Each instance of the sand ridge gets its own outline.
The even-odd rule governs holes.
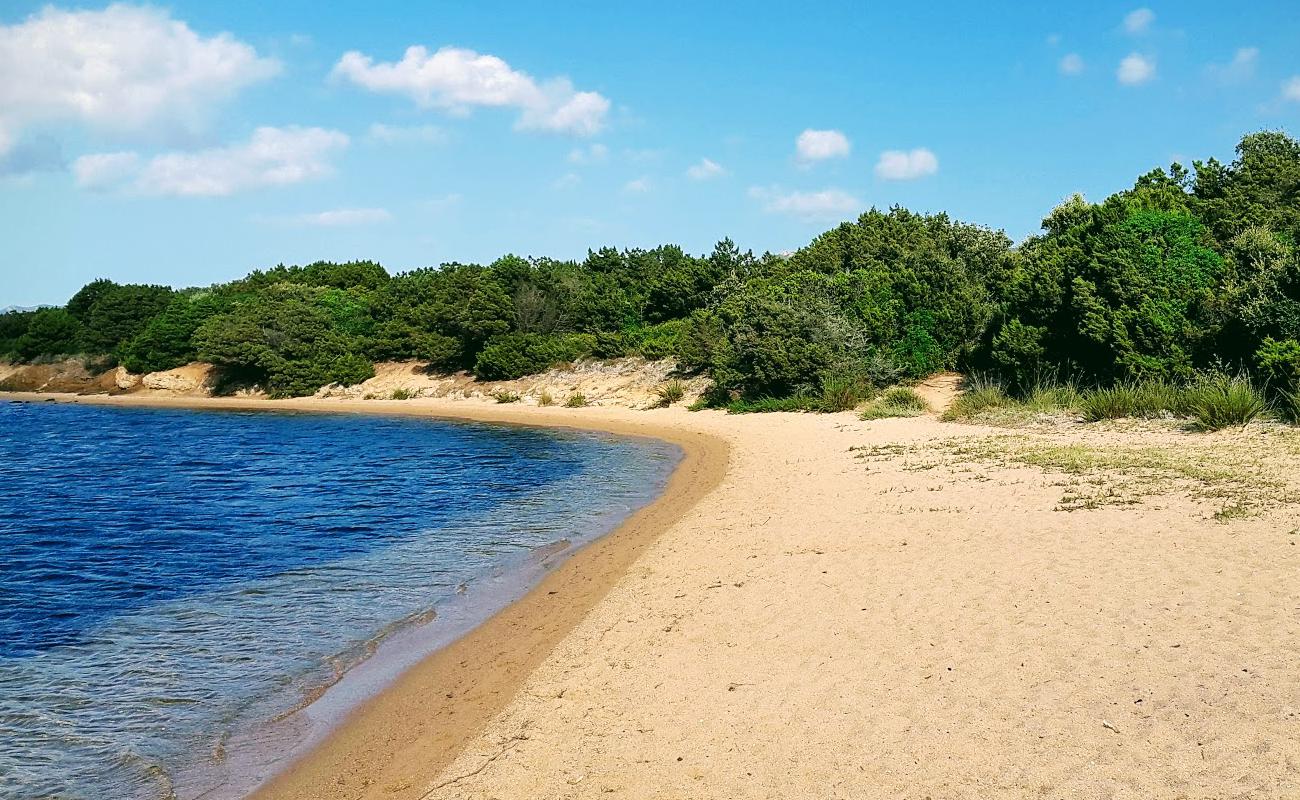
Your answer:
[[[623,530],[601,542],[620,551],[607,570],[570,575],[588,594],[529,607],[488,641],[467,638],[417,668],[344,726],[331,742],[256,795],[265,798],[679,798],[1300,797],[1300,673],[1293,665],[1300,639],[1300,587],[1295,580],[1300,518],[1288,504],[1218,521],[1206,498],[1180,491],[1073,511],[1060,510],[1071,477],[1021,464],[925,455],[1000,432],[928,418],[863,422],[848,414],[733,416],[710,412],[516,408],[458,401],[337,403],[315,399],[300,407],[431,414],[617,429],[625,433],[695,437],[699,448],[667,494],[678,499],[629,538]],[[1180,445],[1189,434],[1169,430],[1130,434],[1078,426],[1017,437],[1104,443],[1124,438]],[[1185,439],[1199,447],[1280,447],[1285,459],[1300,460],[1293,433],[1238,442],[1230,435]]]

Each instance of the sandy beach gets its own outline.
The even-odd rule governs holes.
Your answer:
[[[1017,431],[941,422],[932,416],[864,422],[851,415],[751,415],[617,408],[559,409],[450,400],[173,400],[127,396],[77,401],[409,414],[597,429],[670,439],[687,454],[664,495],[615,532],[571,557],[529,594],[450,647],[432,656],[361,708],[321,747],[257,792],[256,798],[433,798],[1288,797],[1300,795],[1300,587],[1295,580],[1300,534],[1295,471],[1300,445],[1296,432],[1266,427],[1202,436],[1159,425],[1043,425]]]

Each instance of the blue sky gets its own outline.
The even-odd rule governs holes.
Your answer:
[[[580,258],[589,247],[676,244],[701,253],[725,235],[756,251],[792,249],[866,207],[898,204],[1003,228],[1017,240],[1034,231],[1049,208],[1075,190],[1099,200],[1154,166],[1213,155],[1225,161],[1245,131],[1300,127],[1300,18],[1291,3],[1057,4],[676,3],[316,2],[177,2],[165,6],[9,3],[0,15],[0,306],[59,303],[93,277],[187,286],[231,279],[256,267],[316,260],[377,259],[394,271],[451,261],[486,262],[504,253]]]

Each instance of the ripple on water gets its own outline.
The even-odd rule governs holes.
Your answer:
[[[0,403],[0,757],[0,795],[17,786],[16,796],[151,798],[168,796],[174,774],[220,757],[234,732],[288,714],[369,653],[386,634],[427,620],[465,584],[507,568],[533,549],[567,537],[577,542],[608,529],[659,491],[679,454],[669,445],[600,435],[376,417],[200,412]]]

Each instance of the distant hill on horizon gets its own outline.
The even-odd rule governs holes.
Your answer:
[[[0,314],[4,314],[14,312],[22,312],[33,311],[53,306],[44,305],[32,306],[21,306],[11,305],[0,309]]]

